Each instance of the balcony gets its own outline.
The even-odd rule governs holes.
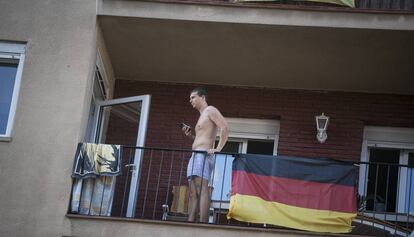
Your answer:
[[[410,13],[414,12],[414,2],[411,0],[355,0],[355,8],[328,3],[319,2],[315,0],[310,2],[305,0],[300,1],[290,0],[269,1],[235,0],[146,0],[149,2],[178,3],[200,4],[209,5],[222,5],[231,6],[254,7],[276,8],[299,9],[312,9],[333,11],[337,10],[342,11],[351,11],[384,12],[392,13],[393,12],[399,13],[403,12]]]
[[[328,7],[315,5],[299,8],[300,5],[288,5],[273,3],[245,3],[186,1],[103,1],[98,7],[98,19],[102,35],[116,80],[145,81],[273,88],[396,94],[413,94],[414,90],[411,82],[413,54],[414,26],[414,15],[401,11],[364,10],[333,6]]]
[[[113,221],[120,220],[149,220],[158,225],[180,223],[193,227],[195,223],[188,223],[186,219],[188,207],[188,182],[186,176],[188,160],[194,151],[178,149],[168,149],[121,146],[121,174],[112,181],[110,177],[104,177],[84,179],[82,186],[79,190],[79,180],[73,179],[72,197],[79,197],[71,200],[68,212],[69,217],[95,218]],[[358,176],[358,202],[358,214],[352,224],[353,229],[351,234],[377,236],[385,236],[390,233],[399,236],[408,236],[414,228],[413,204],[414,178],[414,166],[401,165],[381,162],[349,162],[356,166],[355,171]],[[229,198],[232,193],[231,184],[232,160],[240,155],[236,153],[218,153],[216,157],[213,179],[214,188],[212,194],[208,224],[200,224],[219,227],[229,226],[250,231],[279,230],[306,235],[312,235],[312,232],[294,230],[289,228],[267,224],[249,223],[226,218],[229,205]],[[138,173],[138,181],[136,187],[130,185],[134,182],[132,173]]]

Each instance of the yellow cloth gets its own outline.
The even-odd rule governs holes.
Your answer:
[[[228,219],[233,218],[240,221],[255,223],[263,223],[288,227],[293,228],[318,232],[341,233],[349,233],[351,230],[351,225],[352,219],[356,217],[356,213],[346,213],[324,210],[320,210],[297,207],[275,202],[266,201],[258,197],[246,195],[235,194],[231,197],[229,211],[227,215]]]
[[[120,145],[99,144],[91,143],[80,143],[75,156],[75,160],[74,164],[72,177],[76,178],[93,177],[101,175],[108,176],[120,175]]]
[[[180,186],[173,186],[173,199],[171,207],[171,212],[176,213],[187,214],[188,210],[188,187],[184,185]]]

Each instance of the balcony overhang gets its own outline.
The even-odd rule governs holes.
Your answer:
[[[354,12],[333,12],[235,7],[134,1],[100,1],[98,5],[99,22],[114,70],[116,79],[212,84],[242,86],[320,90],[351,91],[377,93],[414,94],[414,83],[412,79],[414,72],[414,15],[352,13]]]

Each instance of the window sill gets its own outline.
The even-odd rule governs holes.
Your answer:
[[[219,225],[203,223],[194,223],[174,221],[151,220],[143,219],[139,219],[120,217],[89,216],[73,214],[66,214],[66,217],[70,219],[77,219],[105,221],[130,222],[150,224],[169,225],[181,226],[185,226],[191,228],[214,228],[218,230],[224,230],[249,231],[253,233],[262,232],[266,232],[286,234],[293,234],[297,236],[324,236],[328,237],[333,235],[326,233],[320,233],[304,231],[290,229],[282,227],[278,228],[279,229],[273,228],[245,227],[236,226],[232,225]],[[347,236],[352,236],[351,234]]]
[[[0,142],[11,142],[12,140],[12,138],[10,137],[4,136],[0,136]]]
[[[107,221],[130,222],[150,224],[161,225],[166,225],[185,226],[194,228],[209,228],[209,229],[213,228],[227,230],[251,231],[252,232],[264,232],[287,233],[294,233],[300,235],[314,235],[314,233],[297,230],[285,229],[286,228],[276,229],[270,229],[251,227],[243,227],[227,225],[216,225],[204,223],[194,223],[174,221],[151,220],[141,219],[137,219],[122,217],[115,217],[93,216],[89,216],[73,214],[66,214],[66,217],[70,219],[77,219]],[[321,236],[320,233],[317,233],[318,236]]]

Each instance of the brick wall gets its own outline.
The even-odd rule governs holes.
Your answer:
[[[323,157],[348,160],[359,160],[361,148],[364,125],[404,127],[414,127],[414,96],[369,94],[337,92],[326,92],[294,90],[261,89],[217,86],[207,86],[209,93],[208,103],[218,108],[225,117],[255,118],[262,119],[280,119],[280,137],[278,147],[278,154],[285,155],[315,157]],[[192,108],[189,102],[190,91],[197,85],[142,82],[118,80],[116,85],[115,98],[147,94],[152,95],[146,146],[173,148],[191,148],[191,141],[185,138],[178,128],[178,124],[183,121],[194,126],[198,117],[198,112]],[[316,139],[316,129],[314,116],[323,112],[330,117],[327,141],[323,144],[318,143]]]
[[[283,155],[311,157],[323,157],[337,159],[358,161],[360,157],[364,125],[403,127],[414,127],[414,96],[315,91],[249,88],[216,86],[207,86],[209,93],[208,103],[218,108],[225,117],[232,117],[266,119],[276,119],[280,121],[280,128],[278,148],[278,154]],[[177,124],[185,122],[194,127],[198,116],[198,111],[194,110],[189,103],[189,96],[192,89],[198,85],[144,82],[117,80],[115,91],[115,98],[148,94],[152,95],[146,144],[147,147],[179,148],[191,149],[191,140],[184,137]],[[330,117],[327,141],[323,144],[318,143],[316,139],[316,129],[314,116],[323,112]],[[147,168],[149,164],[145,162],[142,177],[154,177],[149,180],[141,179],[140,194],[147,183],[153,188],[158,184],[157,173],[147,174],[152,171]],[[166,190],[158,199],[162,200],[145,208],[155,208],[158,217],[161,205],[165,202],[168,183],[164,180],[161,185],[162,190]],[[174,185],[184,178],[177,173],[171,178]],[[154,190],[147,195],[146,206],[154,197]],[[138,203],[138,207],[143,206],[142,194]],[[173,165],[174,169],[180,169],[178,162]],[[153,162],[158,163],[160,158],[154,158]],[[164,169],[163,174],[167,174]]]

